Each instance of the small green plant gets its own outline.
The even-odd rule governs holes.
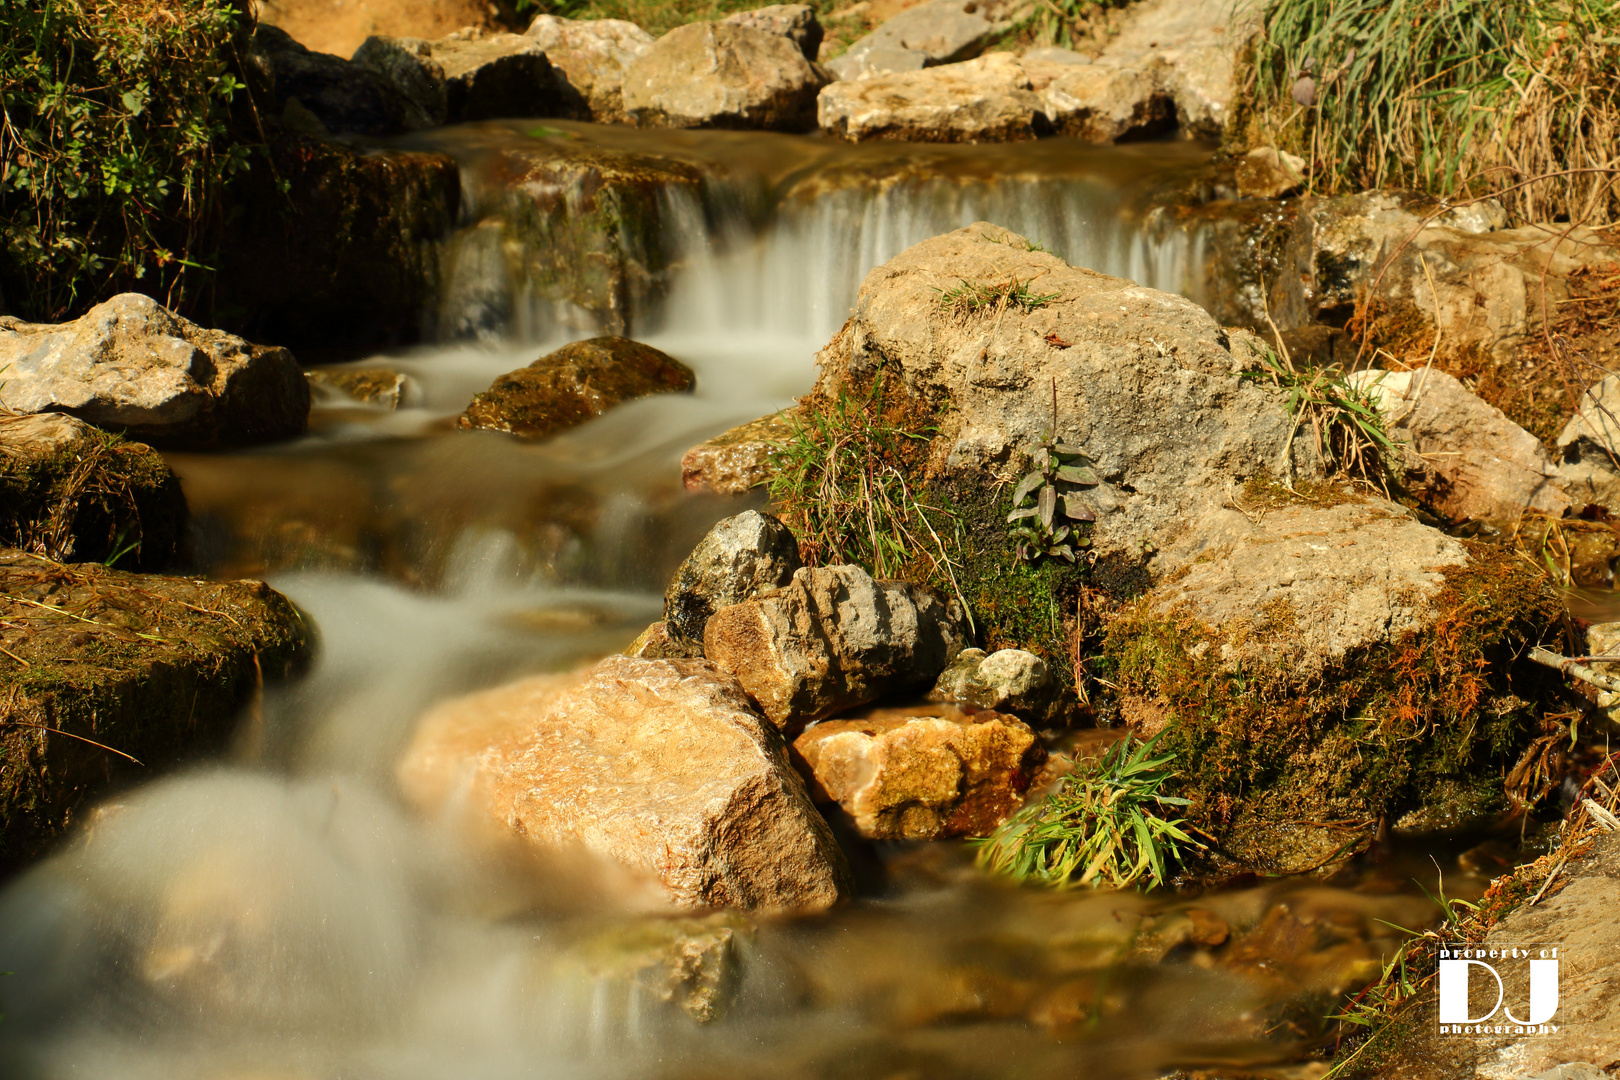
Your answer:
[[[1093,487],[1100,482],[1083,452],[1057,440],[1057,389],[1053,379],[1052,425],[1033,457],[1034,470],[1024,476],[1013,491],[1011,512],[1005,520],[1016,527],[1009,530],[1018,559],[1032,563],[1044,556],[1062,558],[1074,564],[1077,551],[1090,547],[1091,540],[1084,530],[1095,518],[1094,512],[1073,489]]]
[[[1287,408],[1293,419],[1288,445],[1301,427],[1309,424],[1327,469],[1387,490],[1387,480],[1401,452],[1386,430],[1384,418],[1371,391],[1348,383],[1339,364],[1304,370],[1297,369],[1285,352],[1281,357],[1269,347],[1260,356],[1264,371],[1249,377],[1268,380],[1288,393]],[[1284,447],[1284,457],[1287,461],[1290,448]]]
[[[984,870],[1023,882],[1032,882],[1056,888],[1083,886],[1131,887],[1141,883],[1153,888],[1167,882],[1170,864],[1181,862],[1183,846],[1203,848],[1184,828],[1184,820],[1164,817],[1165,809],[1187,805],[1188,800],[1163,793],[1164,786],[1174,778],[1172,754],[1152,756],[1160,735],[1141,742],[1127,736],[1116,743],[1092,768],[1071,773],[1056,792],[1017,811],[980,844],[976,862]]]
[[[980,234],[983,240],[1004,245],[1020,251],[1053,254],[1052,250],[1037,241],[1018,236],[1010,231],[1006,231],[1000,236],[989,233]]]
[[[772,474],[766,486],[773,502],[797,535],[808,562],[821,565],[856,564],[880,578],[914,577],[931,578],[949,586],[968,611],[956,578],[962,522],[948,507],[924,498],[908,479],[936,431],[932,426],[904,427],[886,414],[882,371],[866,394],[857,396],[841,386],[835,402],[787,414],[792,433],[768,452]]]
[[[1043,306],[1059,298],[1061,293],[1039,294],[1032,292],[1029,286],[1033,280],[1012,277],[999,283],[981,284],[962,279],[959,284],[949,289],[934,289],[939,295],[938,308],[955,321],[964,322],[974,317],[999,316],[1011,307],[1027,312]]]

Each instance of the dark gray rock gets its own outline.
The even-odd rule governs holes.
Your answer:
[[[713,527],[678,569],[665,595],[665,619],[670,638],[695,646],[700,655],[706,623],[715,611],[753,598],[765,590],[787,585],[801,565],[797,542],[791,531],[774,516],[751,510],[723,520]]]
[[[374,136],[392,135],[427,125],[416,108],[377,72],[339,57],[311,51],[274,25],[262,24],[256,30],[250,50],[250,59],[260,71],[269,70],[277,103],[286,114],[290,108],[295,127],[307,127],[306,112],[328,133]]]

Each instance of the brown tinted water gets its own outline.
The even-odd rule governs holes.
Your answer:
[[[810,137],[637,131],[553,123],[478,125],[417,138],[461,159],[469,205],[462,232],[447,245],[435,344],[352,363],[406,374],[405,405],[396,411],[323,396],[306,438],[253,452],[172,456],[194,510],[196,568],[218,576],[266,574],[320,625],[323,656],[303,683],[272,692],[230,758],[126,792],[93,813],[60,852],[0,892],[0,1076],[172,1078],[663,1077],[943,1078],[1150,1077],[1178,1067],[1281,1076],[1317,1076],[1325,1012],[1369,979],[1410,927],[1436,914],[1412,880],[1468,898],[1494,869],[1478,852],[1459,862],[1457,841],[1385,851],[1330,883],[1260,880],[1199,896],[1035,891],[982,879],[965,844],[851,845],[861,899],[825,917],[698,925],[653,920],[573,865],[473,856],[398,806],[390,778],[415,718],[440,698],[622,649],[659,611],[668,574],[711,523],[752,503],[683,492],[677,466],[683,449],[732,425],[784,406],[812,384],[814,352],[840,324],[862,273],[919,239],[984,218],[1016,230],[1077,263],[1198,295],[1198,236],[1156,231],[1132,209],[1143,190],[1198,165],[1207,151],[1184,143],[1098,149],[1063,140],[995,147],[846,147]],[[544,242],[501,216],[554,193],[502,186],[514,159],[541,161],[560,143],[679,158],[704,180],[663,200],[655,238],[670,260],[664,279],[626,314],[637,335],[688,363],[698,374],[696,393],[634,401],[579,429],[539,443],[449,428],[449,419],[496,376],[596,327],[589,309],[559,302],[526,274],[524,245]],[[724,932],[734,961],[718,1018],[698,1025],[641,965],[666,940]]]

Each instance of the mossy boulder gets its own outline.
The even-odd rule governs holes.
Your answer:
[[[178,478],[155,450],[57,412],[29,415],[0,416],[0,546],[20,549],[63,562],[114,562],[139,571],[160,569],[177,551],[188,515]]]
[[[695,375],[683,364],[659,350],[622,337],[604,336],[568,344],[522,369],[499,377],[488,390],[478,394],[457,421],[458,427],[487,429],[531,437],[542,437],[578,425],[620,403],[652,394],[691,391]]]
[[[242,710],[253,705],[264,682],[288,677],[310,659],[314,633],[288,599],[258,581],[211,583],[182,578],[131,574],[96,566],[68,565],[18,551],[0,551],[0,870],[13,868],[36,855],[74,822],[81,805],[113,788],[152,776],[157,769],[220,747]]]

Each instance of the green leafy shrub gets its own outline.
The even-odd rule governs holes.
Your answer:
[[[1400,185],[1451,198],[1499,190],[1521,220],[1616,221],[1620,205],[1620,2],[1596,0],[1268,0],[1254,59],[1254,129],[1245,139],[1293,149],[1307,158],[1313,191],[1328,194]]]
[[[254,22],[236,0],[0,0],[0,240],[6,252],[0,267],[0,289],[15,312],[40,321],[60,320],[114,292],[136,289],[175,307],[186,309],[205,285],[224,216],[223,184],[249,164],[250,144],[233,137],[232,105],[244,91],[240,61]]]
[[[1166,883],[1170,865],[1182,859],[1182,848],[1203,846],[1183,829],[1184,821],[1163,816],[1168,808],[1188,805],[1188,800],[1161,792],[1175,775],[1171,767],[1174,755],[1151,756],[1160,736],[1139,742],[1128,736],[1120,740],[1090,768],[1067,775],[1058,791],[1012,814],[978,849],[977,865],[992,873],[1058,888],[1092,885],[1126,888],[1144,882],[1149,888]]]

